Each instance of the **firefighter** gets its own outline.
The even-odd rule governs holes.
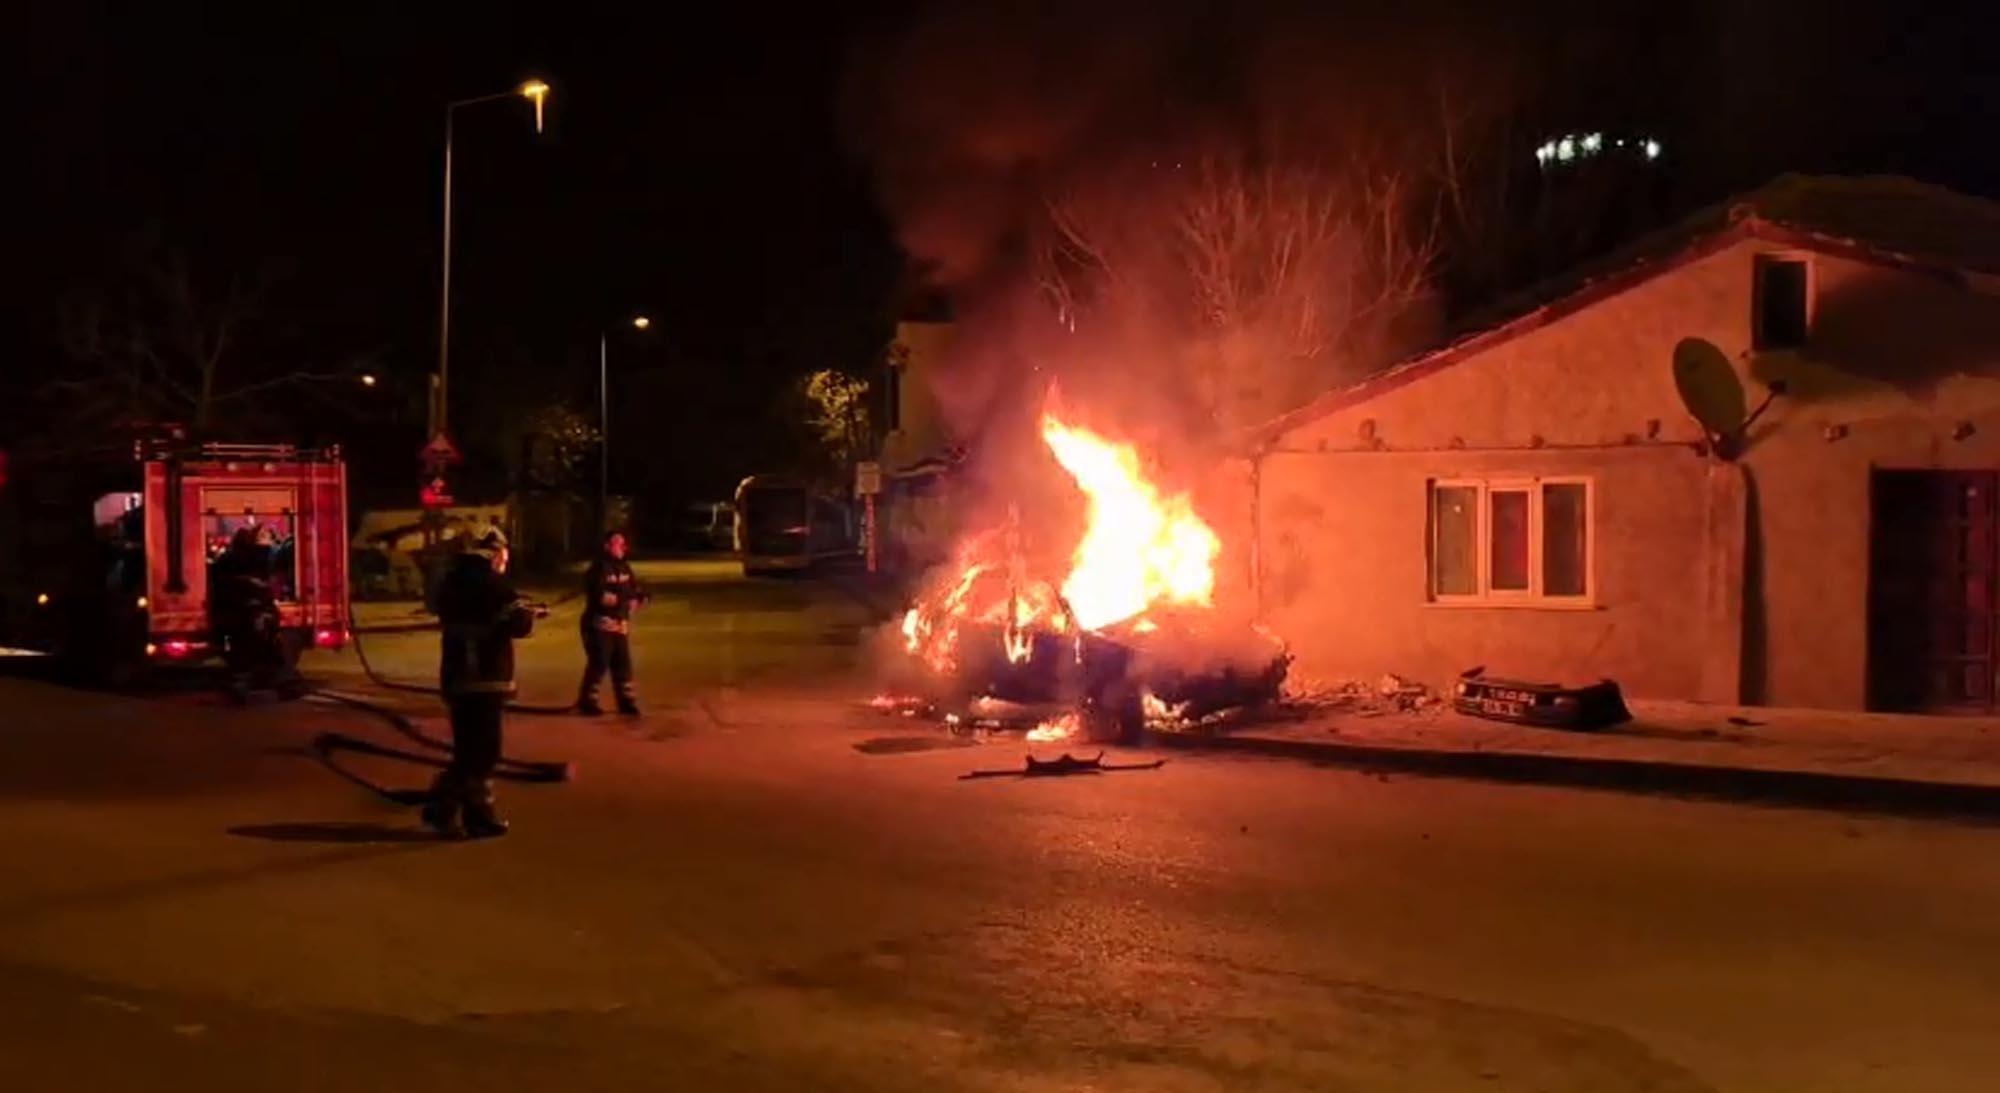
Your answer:
[[[230,676],[230,693],[239,699],[246,699],[251,691],[266,689],[278,682],[285,660],[280,641],[278,612],[271,584],[271,562],[268,530],[245,525],[234,532],[229,546],[210,566],[209,610],[212,628],[219,639]]]
[[[627,560],[628,539],[621,531],[607,533],[600,555],[585,574],[585,605],[580,624],[586,663],[576,708],[581,715],[596,716],[603,714],[595,695],[607,669],[612,677],[616,707],[621,714],[634,717],[640,713],[633,692],[629,634],[632,611],[648,598]]]
[[[509,557],[506,536],[495,528],[486,532],[451,563],[436,592],[437,609],[442,631],[440,686],[448,707],[453,741],[453,759],[435,782],[423,811],[423,822],[446,837],[486,838],[505,834],[509,826],[495,814],[491,779],[502,752],[504,708],[515,689],[513,641],[528,636],[542,611],[529,605],[504,578]]]

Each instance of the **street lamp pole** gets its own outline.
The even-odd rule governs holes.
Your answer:
[[[608,479],[609,457],[608,371],[608,329],[600,329],[599,419],[600,443],[598,507],[599,534],[609,531]],[[646,331],[652,322],[648,317],[641,315],[631,319],[630,324],[635,330]]]
[[[453,149],[456,110],[462,107],[515,98],[526,98],[534,104],[536,133],[543,132],[544,104],[550,88],[541,80],[531,80],[510,91],[454,101],[447,104],[444,149],[442,240],[442,274],[438,362],[429,410],[429,434],[434,437],[443,432],[448,425],[449,335],[451,291],[453,208]]]

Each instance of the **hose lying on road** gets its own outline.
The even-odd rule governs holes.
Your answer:
[[[344,767],[337,758],[341,752],[354,752],[441,769],[448,765],[452,744],[424,732],[412,719],[390,708],[361,697],[315,688],[309,694],[317,700],[356,709],[375,715],[425,751],[411,751],[336,732],[324,732],[315,737],[311,745],[320,761],[337,775],[399,805],[420,805],[429,799],[429,789],[393,789],[379,785]],[[572,779],[575,765],[565,761],[528,760],[503,756],[494,772],[496,777],[519,782],[554,783]]]
[[[309,692],[313,698],[374,714],[425,751],[403,750],[335,731],[318,734],[311,745],[323,765],[340,777],[399,805],[421,805],[431,798],[429,789],[398,789],[382,786],[344,767],[337,758],[343,751],[371,755],[442,769],[448,765],[453,744],[424,732],[411,718],[391,708],[365,698],[316,687]],[[563,782],[572,779],[575,767],[568,761],[518,759],[502,755],[494,772],[495,776],[514,781],[541,783]],[[368,659],[359,630],[350,633],[363,674],[375,685],[384,689],[443,698],[440,688],[390,679],[378,673]],[[572,707],[534,706],[509,703],[509,711],[534,715],[559,715],[573,712]],[[347,619],[355,618],[351,597],[347,604]]]

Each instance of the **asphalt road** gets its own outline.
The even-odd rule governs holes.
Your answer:
[[[331,775],[302,749],[319,729],[376,732],[363,714],[310,704],[229,710],[195,694],[119,699],[0,679],[0,1088],[28,1090],[1240,1090],[1915,1091],[1989,1088],[2000,1067],[2000,829],[1441,780],[1387,779],[1271,761],[1174,755],[1162,770],[1082,778],[960,782],[967,769],[1018,765],[1020,743],[941,748],[930,729],[861,713],[856,606],[813,582],[742,583],[717,566],[654,568],[661,593],[637,634],[650,711],[642,721],[516,718],[509,750],[578,761],[575,783],[502,788],[516,833],[489,844],[437,844],[414,833],[413,818]],[[573,618],[555,618],[523,656],[529,699],[566,699],[576,669]],[[385,669],[420,676],[434,656],[423,634],[370,643]],[[410,767],[366,759],[354,771],[394,785],[420,781]]]

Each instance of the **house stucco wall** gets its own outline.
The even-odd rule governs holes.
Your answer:
[[[951,323],[904,321],[897,325],[893,347],[903,359],[897,428],[885,434],[879,461],[891,471],[940,454],[951,440],[938,401],[935,385],[940,382],[942,365],[955,333]]]
[[[1538,678],[1590,679],[1610,675],[1638,695],[1857,709],[1866,704],[1869,468],[2000,466],[2000,298],[1917,273],[1813,254],[1813,339],[1805,352],[1752,351],[1752,289],[1756,255],[1777,249],[1748,239],[1659,275],[1430,374],[1292,428],[1259,457],[1256,508],[1259,601],[1265,619],[1293,644],[1305,677],[1363,677],[1391,670],[1437,683],[1469,665]],[[1432,605],[1426,598],[1427,481],[1446,477],[1526,477],[1581,474],[1594,480],[1595,602],[1590,610]],[[1770,379],[1785,379],[1791,390],[1757,423],[1742,461],[1728,464],[1697,451],[1703,432],[1682,407],[1672,376],[1673,350],[1686,338],[1702,338],[1730,362],[1753,407]]]
[[[1261,603],[1268,624],[1291,644],[1304,679],[1373,678],[1392,672],[1439,685],[1472,665],[1511,677],[1587,681],[1611,675],[1637,696],[1699,696],[1704,690],[1710,642],[1728,640],[1709,615],[1714,580],[1708,559],[1727,554],[1709,545],[1711,504],[1729,512],[1731,479],[1712,484],[1713,469],[1690,449],[1656,446],[1539,452],[1281,452],[1265,457],[1262,486]],[[1593,567],[1594,597],[1585,607],[1446,605],[1428,602],[1425,534],[1429,479],[1463,477],[1541,477],[1583,475],[1593,479],[1598,554]]]
[[[1743,459],[1755,497],[1753,535],[1761,561],[1749,590],[1752,653],[1745,686],[1750,700],[1782,705],[1853,709],[1867,705],[1871,469],[1992,469],[2000,466],[2000,294],[1967,290],[1930,278],[1833,257],[1815,256],[1813,333],[1806,349],[1749,356],[1743,366],[1750,382],[1784,379],[1788,392],[1755,428]]]

